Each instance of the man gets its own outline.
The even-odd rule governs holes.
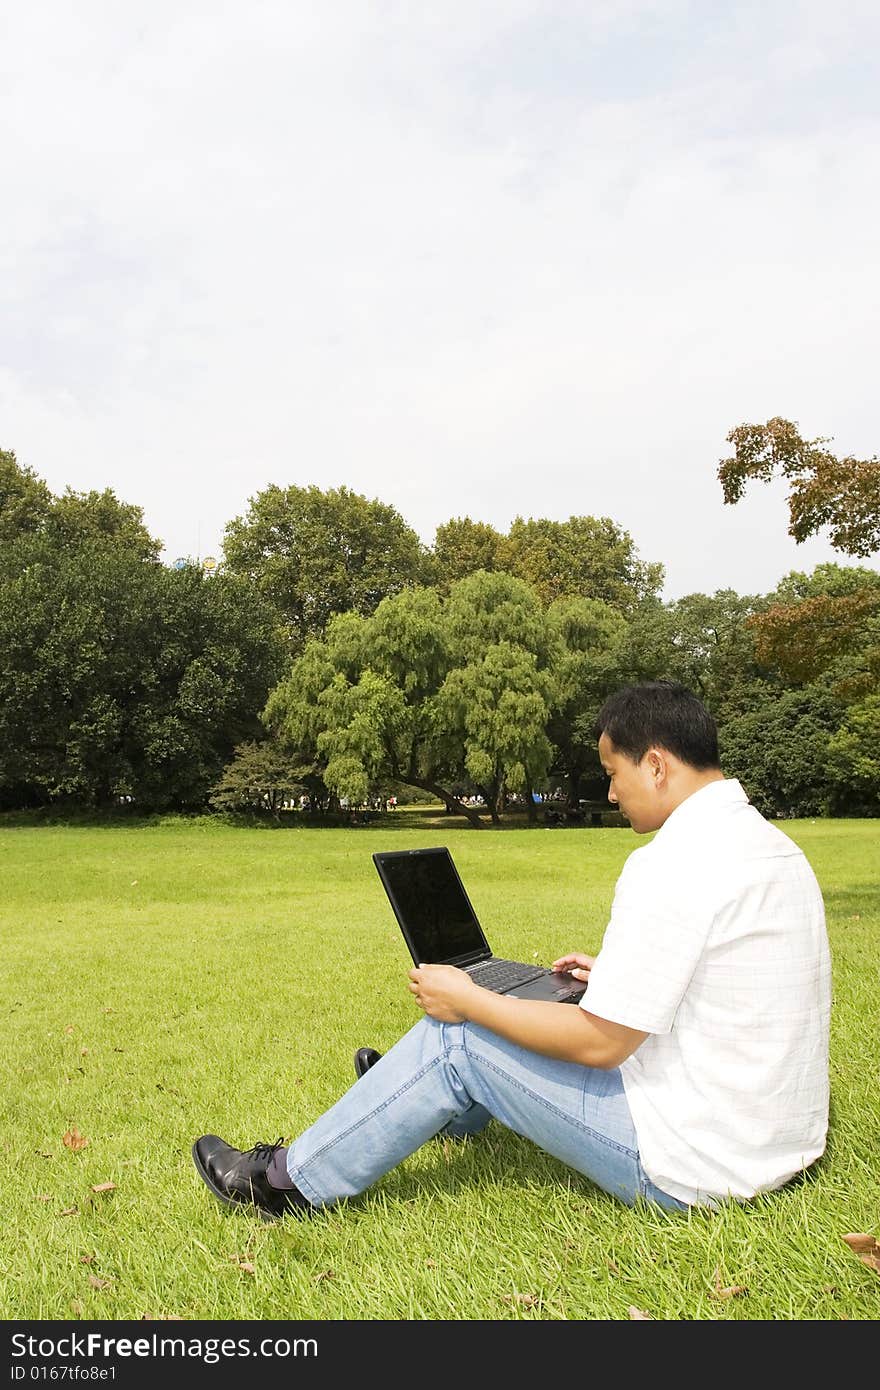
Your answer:
[[[607,699],[595,723],[600,757],[610,781],[608,795],[639,835],[656,832],[623,866],[599,956],[570,953],[553,963],[589,982],[578,1007],[513,998],[485,990],[455,967],[425,963],[409,971],[409,990],[426,1015],[386,1055],[359,1049],[357,1084],[287,1148],[281,1141],[242,1153],[212,1134],[193,1145],[195,1167],[223,1202],[252,1204],[266,1217],[314,1210],[363,1191],[435,1134],[474,1135],[494,1117],[630,1205],[641,1197],[670,1210],[748,1197],[782,1186],[823,1154],[827,1134],[830,961],[821,891],[801,850],[751,806],[741,786],[720,770],[715,722],[700,701],[683,686],[659,680],[626,687]]]

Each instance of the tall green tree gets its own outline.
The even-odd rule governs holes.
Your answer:
[[[0,450],[0,551],[23,536],[37,534],[43,529],[49,516],[53,500],[50,490],[46,484],[33,470],[18,463],[13,451]]]
[[[325,782],[339,795],[361,802],[377,783],[388,780],[435,794],[479,828],[483,823],[478,810],[460,800],[455,787],[467,778],[480,789],[495,824],[504,787],[523,788],[545,774],[551,751],[546,731],[554,689],[552,667],[558,648],[536,596],[528,586],[506,574],[479,572],[454,584],[446,601],[432,589],[413,589],[385,598],[370,618],[348,613],[331,621],[324,639],[313,639],[268,700],[265,716],[269,728],[287,741],[302,762],[323,759]]]
[[[628,629],[627,622],[618,610],[598,600],[563,598],[555,601],[548,610],[547,620],[558,639],[558,656],[554,666],[554,700],[547,732],[554,749],[551,773],[566,780],[568,801],[571,806],[578,806],[584,786],[598,790],[602,773],[593,730],[596,717],[604,699],[621,682],[623,649]]]
[[[274,605],[286,626],[293,649],[300,652],[308,638],[320,635],[333,615],[351,611],[365,615],[373,612],[383,598],[424,580],[428,558],[418,536],[393,507],[343,488],[323,491],[315,486],[283,488],[272,484],[250,500],[249,512],[227,524],[223,546],[226,571],[247,578],[257,591]]]
[[[283,651],[274,615],[239,578],[220,575],[208,578],[195,566],[176,572],[104,539],[59,549],[42,536],[27,550],[19,546],[20,569],[0,579],[0,666],[3,689],[0,704],[0,798],[6,806],[62,799],[98,807],[130,795],[140,808],[199,806],[235,747],[245,736],[261,732],[258,714],[281,668]]]
[[[830,691],[815,685],[781,692],[754,709],[732,717],[719,726],[719,743],[722,765],[727,775],[740,779],[751,801],[767,816],[819,816],[839,809],[841,802],[835,797],[828,770],[831,743],[845,711]]]
[[[546,731],[555,696],[560,646],[532,589],[508,574],[480,571],[459,581],[450,592],[445,611],[451,664],[438,698],[440,718],[463,741],[465,773],[479,791],[497,826],[508,788],[525,793],[527,807],[532,805],[531,789],[546,776],[552,750]]]
[[[238,742],[263,730],[258,716],[282,666],[284,648],[274,611],[242,580],[230,575],[205,576],[197,566],[173,572],[158,562],[160,543],[147,532],[140,508],[119,500],[111,490],[53,496],[47,486],[8,452],[0,455],[0,803],[8,806],[62,799],[98,806],[131,795],[141,807],[199,805]]]
[[[77,492],[68,487],[61,496],[54,496],[46,484],[34,471],[19,464],[11,451],[0,451],[0,561],[7,571],[24,562],[17,547],[41,536],[50,547],[64,550],[92,541],[113,541],[136,557],[158,559],[162,544],[145,528],[142,508],[119,500],[112,489]]]
[[[651,598],[639,605],[629,619],[621,654],[621,675],[625,680],[668,679],[679,681],[698,694],[719,720],[763,700],[768,676],[758,660],[750,620],[766,606],[761,596],[741,596],[729,589],[709,594],[695,593],[666,604]]]
[[[447,592],[453,583],[480,570],[489,572],[505,567],[502,559],[504,540],[503,534],[487,523],[474,521],[467,517],[453,518],[437,527],[433,547],[434,584],[443,592]]]
[[[658,594],[663,580],[662,564],[642,562],[630,535],[607,517],[573,516],[564,522],[517,517],[511,526],[500,550],[497,565],[528,583],[547,605],[560,597],[573,596],[600,600],[627,613],[648,596]]]
[[[217,810],[232,812],[268,813],[279,824],[284,807],[305,790],[305,778],[310,770],[296,765],[274,739],[249,739],[238,745],[232,758],[210,790],[209,803]]]
[[[840,800],[848,812],[877,816],[880,812],[880,695],[871,693],[848,709],[842,723],[829,740],[827,751],[827,760],[830,777]]]

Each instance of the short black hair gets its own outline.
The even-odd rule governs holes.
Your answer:
[[[597,740],[604,733],[616,749],[638,764],[650,747],[662,748],[698,770],[720,768],[716,722],[702,702],[687,687],[668,680],[657,680],[624,686],[606,699],[596,719],[593,732]]]

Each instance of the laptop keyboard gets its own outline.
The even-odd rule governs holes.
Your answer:
[[[484,987],[498,991],[505,988],[511,988],[538,978],[547,973],[545,968],[499,958],[493,958],[488,961],[479,963],[468,968],[467,972],[475,982]]]

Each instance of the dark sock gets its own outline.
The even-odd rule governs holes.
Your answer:
[[[266,1171],[266,1177],[270,1186],[276,1189],[283,1190],[293,1189],[296,1185],[290,1180],[287,1170],[286,1161],[288,1149],[284,1147],[277,1150],[270,1161]]]

